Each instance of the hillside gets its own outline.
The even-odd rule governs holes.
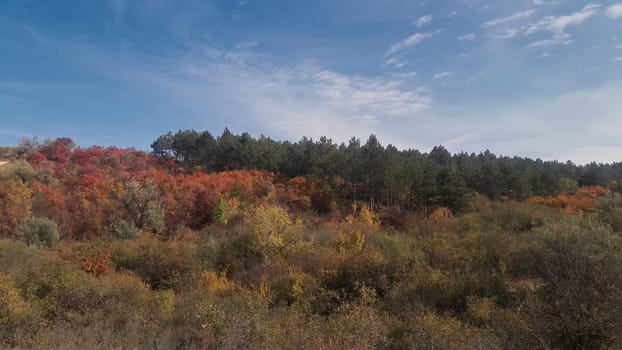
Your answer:
[[[428,153],[382,146],[373,136],[366,144],[334,145],[327,139],[289,143],[226,133],[219,137],[190,131],[164,135],[154,142],[152,154],[140,150],[96,147],[80,148],[66,137],[31,147],[0,168],[0,343],[3,347],[83,349],[137,348],[144,349],[266,348],[271,349],[432,349],[593,349],[622,347],[622,205],[620,164],[577,165],[520,158],[498,157],[488,151],[479,155],[451,154],[439,146]]]

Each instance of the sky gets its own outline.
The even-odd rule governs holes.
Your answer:
[[[227,127],[234,133],[248,132],[255,137],[265,135],[274,139],[296,141],[305,136],[316,139],[324,135],[338,143],[375,134],[382,144],[427,151],[440,143],[452,152],[479,152],[487,149],[497,154],[581,163],[622,161],[622,4],[620,0],[592,2],[571,0],[93,0],[0,0],[0,145],[15,145],[22,137],[72,137],[79,146],[112,145],[150,150],[150,143],[163,133],[184,129],[207,130],[217,136]]]

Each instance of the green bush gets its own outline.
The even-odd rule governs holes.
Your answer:
[[[58,227],[55,221],[51,219],[42,217],[29,217],[24,219],[21,225],[17,229],[17,236],[29,245],[40,245],[51,246],[58,242],[60,238]]]
[[[111,229],[117,238],[122,239],[132,239],[138,237],[142,234],[142,230],[133,223],[129,223],[125,220],[121,219],[117,220],[111,224]]]

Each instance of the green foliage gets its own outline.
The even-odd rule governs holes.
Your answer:
[[[139,237],[142,233],[142,230],[133,223],[129,223],[123,219],[119,219],[111,224],[111,229],[115,236],[120,239],[131,239]]]
[[[622,328],[622,257],[620,253],[622,246],[622,241],[619,236],[612,234],[608,226],[595,221],[569,218],[559,221],[550,221],[535,233],[542,244],[541,249],[534,251],[538,260],[536,275],[543,282],[536,292],[537,300],[533,301],[533,313],[548,326],[542,330],[550,337],[553,346],[571,349],[595,349],[612,346],[617,340]]]
[[[453,155],[439,145],[428,154],[382,145],[373,134],[363,145],[358,138],[340,146],[325,138],[289,143],[225,132],[219,137],[187,130],[165,135],[153,145],[159,160],[140,151],[75,147],[69,138],[51,141],[22,157],[31,163],[15,161],[0,168],[0,231],[10,239],[0,240],[0,348],[67,349],[131,348],[192,349],[216,348],[303,349],[577,349],[622,348],[622,239],[619,235],[622,200],[611,178],[622,178],[621,164],[579,166],[496,156],[490,153]],[[209,174],[202,171],[257,168],[276,172],[238,170]],[[572,186],[595,183],[611,186],[585,188]],[[553,197],[523,200],[534,194]],[[58,230],[68,234],[60,242]]]
[[[218,201],[213,211],[212,218],[215,223],[226,226],[228,224],[229,220],[226,210],[225,200],[223,196],[219,194],[218,199]]]
[[[21,340],[27,339],[29,332],[36,332],[40,321],[39,316],[34,308],[24,300],[15,284],[14,280],[9,276],[0,271],[0,345],[10,347],[15,346]]]
[[[30,182],[35,178],[36,172],[28,162],[21,160],[12,163],[4,166],[0,172],[0,179],[7,180],[14,179],[18,179],[26,183]]]
[[[128,222],[141,229],[146,228],[150,229],[155,233],[161,232],[164,228],[164,212],[163,205],[160,198],[160,194],[157,188],[152,181],[148,180],[142,186],[137,180],[131,180],[125,184],[125,190],[123,195],[120,200],[122,207],[127,214]]]
[[[19,238],[30,245],[42,245],[51,246],[60,240],[60,235],[58,227],[55,221],[51,219],[42,217],[29,217],[24,220],[17,229],[16,233]]]
[[[131,271],[137,275],[154,290],[170,289],[181,290],[188,288],[192,285],[191,281],[199,275],[200,266],[195,254],[196,245],[188,243],[167,244],[150,235],[146,235],[137,240],[128,241],[115,245],[112,251],[112,261],[119,271]]]
[[[606,197],[603,197],[598,200],[598,206],[600,210],[598,217],[600,220],[610,225],[614,231],[618,232],[622,232],[622,196],[618,193],[614,193]]]

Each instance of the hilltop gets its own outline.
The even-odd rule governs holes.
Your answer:
[[[478,155],[451,154],[440,146],[427,153],[382,146],[373,136],[364,144],[334,145],[327,138],[289,143],[226,133],[213,139],[207,133],[181,132],[157,138],[152,152],[112,147],[77,147],[69,137],[2,151],[13,161],[0,167],[0,343],[8,348],[185,348],[324,348],[445,348],[450,349],[595,348],[621,346],[622,324],[622,205],[620,164],[577,166],[573,164],[496,156],[488,151]]]

